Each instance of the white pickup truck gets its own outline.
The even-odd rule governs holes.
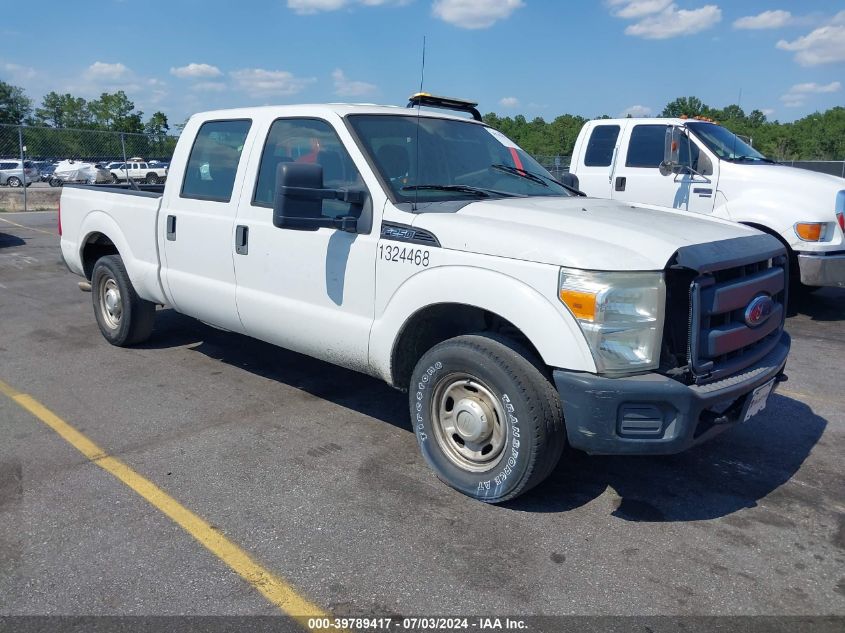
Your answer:
[[[167,177],[168,171],[166,167],[148,163],[142,159],[138,158],[117,165],[110,169],[111,177],[113,183],[117,183],[131,179],[138,182],[155,185],[165,181]]]
[[[163,193],[80,186],[65,187],[60,202],[61,251],[69,269],[91,281],[94,314],[105,339],[120,347],[140,343],[151,335],[157,303],[208,323],[377,377],[408,393],[412,423],[422,453],[439,478],[463,493],[486,502],[504,502],[540,483],[555,467],[566,444],[592,453],[661,454],[680,452],[759,412],[783,373],[790,342],[785,330],[786,252],[778,240],[748,227],[683,212],[584,197],[553,180],[543,168],[500,132],[464,116],[393,107],[353,105],[290,105],[209,112],[192,116],[180,137]]]
[[[592,196],[665,206],[743,223],[775,236],[787,247],[794,289],[809,290],[822,286],[845,287],[845,179],[834,176],[776,164],[725,128],[707,120],[672,118],[595,119],[584,125],[575,144],[570,169],[581,190]]]

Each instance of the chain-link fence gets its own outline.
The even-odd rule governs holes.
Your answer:
[[[113,181],[127,181],[120,170],[112,171],[120,164],[135,161],[144,163],[145,169],[162,168],[170,162],[177,140],[176,136],[165,134],[141,134],[95,130],[5,125],[0,125],[0,185],[4,185],[0,199],[0,210],[32,210],[57,207],[59,187],[66,182],[79,181],[97,184],[109,184]]]

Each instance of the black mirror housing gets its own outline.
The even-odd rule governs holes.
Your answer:
[[[279,228],[314,231],[321,227],[332,227],[347,232],[357,232],[357,218],[352,216],[342,217],[327,217],[322,214],[322,202],[327,199],[338,200],[355,205],[363,205],[367,197],[366,191],[351,189],[324,189],[323,184],[323,170],[320,164],[281,162],[277,168],[274,196],[273,215],[273,225]]]

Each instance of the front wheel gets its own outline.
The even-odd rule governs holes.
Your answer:
[[[133,287],[120,256],[110,255],[101,258],[95,263],[91,280],[93,306],[97,322],[102,334],[110,344],[122,347],[141,343],[148,339],[152,331],[155,315],[155,304],[139,297]]]
[[[531,361],[509,341],[481,334],[456,337],[436,345],[421,358],[413,373],[409,392],[412,421],[422,454],[440,479],[462,493],[488,503],[499,503],[512,499],[529,490],[545,479],[558,463],[565,444],[565,431],[558,394],[549,381]]]
[[[152,185],[158,184],[159,182],[159,177],[157,174],[153,173],[149,173],[146,178],[146,183]]]

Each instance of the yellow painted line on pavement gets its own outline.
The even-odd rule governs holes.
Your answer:
[[[28,226],[11,221],[4,218],[0,217],[0,221],[1,221],[14,226],[30,230],[49,235],[58,237],[57,231],[48,231]]]
[[[96,465],[111,474],[176,523],[261,593],[284,613],[294,617],[304,628],[308,618],[328,618],[329,614],[299,594],[291,585],[262,566],[251,558],[249,554],[228,539],[206,521],[186,508],[153,483],[116,458],[110,456],[91,440],[30,396],[17,390],[0,379],[0,392],[44,423]]]

